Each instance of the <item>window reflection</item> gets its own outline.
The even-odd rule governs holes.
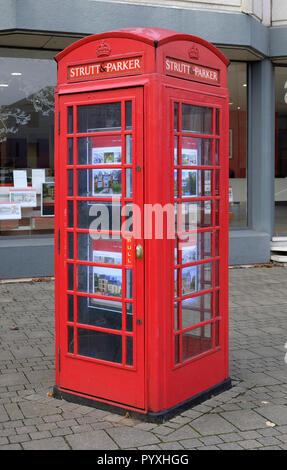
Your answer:
[[[287,71],[287,67],[275,67],[275,103],[276,107],[275,122],[275,127],[276,131],[275,138],[275,235],[280,236],[286,236],[287,232],[287,149]]]
[[[229,124],[229,223],[231,228],[247,226],[247,64],[233,62],[228,69],[228,83],[230,95],[229,106],[230,115]],[[221,158],[219,153],[219,159]]]
[[[56,82],[56,63],[52,60],[48,60],[24,58],[0,58],[0,182],[1,188],[0,203],[9,202],[9,189],[14,186],[13,170],[24,170],[24,184],[28,188],[36,188],[37,192],[36,203],[31,207],[21,207],[21,218],[12,220],[1,217],[0,236],[15,235],[27,235],[53,233],[54,216],[47,217],[43,216],[41,196],[43,182],[53,182],[54,172],[54,89]]]

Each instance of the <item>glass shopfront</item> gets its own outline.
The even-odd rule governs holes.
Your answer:
[[[25,236],[53,234],[54,224],[54,88],[56,82],[56,64],[53,60],[29,58],[1,57],[0,62],[0,237],[15,236]]]
[[[275,119],[275,235],[278,236],[287,235],[287,67],[281,66],[277,66],[275,69],[275,112],[276,110]]]
[[[236,228],[247,227],[247,64],[242,62],[232,62],[228,69],[228,84],[230,96],[229,108],[230,110],[229,149],[229,220],[230,228]]]

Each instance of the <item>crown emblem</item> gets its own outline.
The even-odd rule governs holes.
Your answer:
[[[111,53],[111,48],[108,44],[103,41],[102,41],[96,50],[97,57],[109,56]]]
[[[188,54],[191,60],[192,59],[199,59],[199,51],[198,47],[195,46],[195,45],[191,45],[193,46],[189,49]]]

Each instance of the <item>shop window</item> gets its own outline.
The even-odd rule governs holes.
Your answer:
[[[275,67],[275,133],[275,235],[280,236],[287,235],[287,67],[282,66]]]
[[[229,65],[228,74],[228,84],[230,96],[229,105],[230,114],[229,133],[229,220],[230,228],[247,227],[247,63],[233,62]]]
[[[56,83],[57,66],[54,60],[23,58],[4,58],[0,59],[0,236],[26,236],[48,234],[52,234],[54,227],[54,87]]]

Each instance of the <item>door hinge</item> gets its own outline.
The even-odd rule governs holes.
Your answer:
[[[60,111],[58,111],[58,135],[60,135]]]
[[[60,348],[58,348],[58,372],[60,372]]]

